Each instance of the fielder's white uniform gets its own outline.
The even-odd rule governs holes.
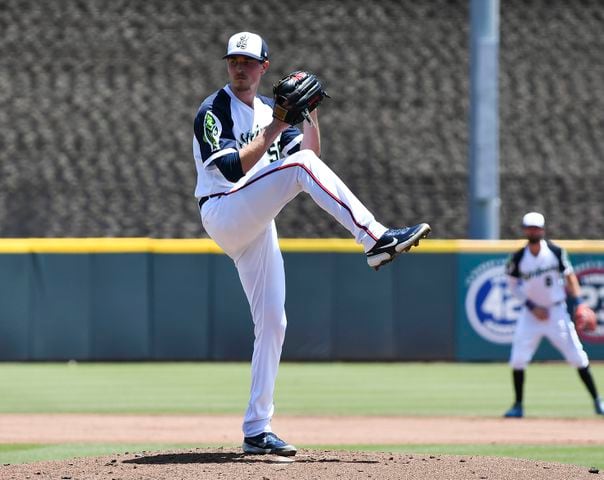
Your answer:
[[[271,431],[270,422],[273,412],[273,393],[286,326],[285,304],[285,278],[282,258],[278,243],[274,219],[281,209],[301,191],[309,193],[315,202],[342,224],[368,252],[386,230],[350,191],[342,181],[310,150],[299,151],[303,133],[293,127],[284,131],[255,166],[241,178],[228,180],[216,165],[221,159],[236,152],[252,140],[258,132],[272,121],[273,99],[256,96],[253,109],[238,99],[227,85],[210,96],[202,104],[196,116],[193,149],[197,172],[195,195],[201,205],[201,217],[204,228],[213,239],[234,261],[251,309],[255,333],[250,400],[243,423],[244,436],[249,437]]]
[[[531,360],[542,338],[546,337],[562,354],[568,363],[578,368],[588,367],[588,358],[579,339],[567,309],[566,301],[565,276],[574,272],[565,250],[547,240],[541,240],[539,253],[536,257],[530,252],[528,245],[512,255],[506,267],[511,289],[522,302],[529,302],[549,310],[549,317],[546,321],[537,319],[526,306],[522,310],[517,323],[511,350],[510,365],[514,370],[523,370]]]

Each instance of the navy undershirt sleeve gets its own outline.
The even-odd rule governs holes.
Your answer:
[[[519,264],[524,252],[524,247],[514,253],[508,260],[506,267],[506,273],[511,276],[516,278],[520,278]]]
[[[239,152],[233,152],[221,156],[215,159],[214,163],[226,179],[233,183],[237,181],[244,176],[240,159]]]

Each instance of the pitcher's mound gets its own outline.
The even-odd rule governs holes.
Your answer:
[[[238,448],[215,448],[177,451],[130,453],[103,457],[71,459],[66,461],[43,462],[31,464],[0,466],[0,479],[90,479],[167,479],[250,479],[347,479],[459,479],[510,480],[517,479],[548,480],[587,479],[594,480],[599,477],[585,467],[529,460],[495,457],[437,455],[365,452],[301,450],[295,457],[261,456],[243,455]]]

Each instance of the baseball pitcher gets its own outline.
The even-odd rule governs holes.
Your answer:
[[[229,38],[225,57],[229,83],[202,101],[194,122],[193,152],[197,171],[196,196],[204,229],[233,260],[251,309],[255,334],[250,398],[243,424],[243,449],[245,453],[295,455],[297,449],[272,433],[270,423],[274,412],[273,393],[286,328],[285,301],[285,275],[274,219],[285,205],[301,192],[307,192],[317,204],[344,226],[364,249],[369,266],[376,270],[419,243],[430,231],[429,225],[425,223],[399,229],[389,229],[382,225],[327,165],[321,159],[318,107],[327,96],[322,82],[313,74],[302,71],[292,72],[274,86],[272,99],[257,93],[262,78],[270,66],[267,44],[258,34],[241,31]]]

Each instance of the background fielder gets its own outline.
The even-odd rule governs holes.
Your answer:
[[[198,175],[195,195],[198,200],[203,225],[207,232],[234,261],[252,313],[255,339],[252,361],[252,377],[250,399],[243,423],[243,448],[246,453],[294,455],[297,449],[280,439],[271,431],[270,422],[274,412],[273,393],[286,328],[285,301],[285,275],[274,219],[281,209],[301,191],[309,193],[315,202],[342,224],[365,249],[368,265],[377,269],[400,253],[409,249],[430,232],[427,223],[396,230],[384,227],[320,159],[320,136],[317,109],[310,113],[312,122],[303,122],[303,131],[277,119],[273,99],[256,94],[261,79],[269,67],[268,48],[261,36],[247,32],[234,34],[228,41],[226,57],[229,83],[205,99],[197,113],[194,124],[193,152]],[[324,93],[315,76],[294,74],[284,85],[293,87],[292,98],[300,98],[296,91],[297,78],[312,79],[314,86]],[[287,99],[277,96],[279,102],[289,106]]]
[[[565,250],[545,239],[545,220],[542,214],[535,212],[529,212],[523,218],[522,224],[528,244],[513,254],[507,264],[507,271],[511,290],[520,299],[524,306],[517,323],[511,350],[510,365],[513,370],[513,379],[515,394],[515,404],[505,413],[505,417],[520,417],[524,416],[523,403],[524,370],[532,358],[542,338],[546,337],[562,354],[567,362],[577,367],[580,377],[592,397],[596,414],[604,415],[604,404],[598,396],[595,384],[589,368],[589,360],[578,337],[575,327],[570,318],[567,306],[567,296],[575,310],[582,304],[580,286]]]

